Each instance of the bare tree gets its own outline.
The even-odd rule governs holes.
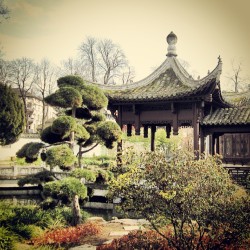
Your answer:
[[[46,119],[48,111],[48,106],[45,101],[45,97],[53,92],[54,92],[56,85],[55,75],[55,71],[51,64],[47,59],[43,59],[40,63],[36,65],[35,76],[35,86],[34,86],[42,100],[42,131],[44,128]]]
[[[61,76],[70,75],[79,75],[83,77],[85,76],[85,70],[83,66],[83,65],[80,60],[69,57],[69,58],[61,62],[62,66],[60,74]]]
[[[10,62],[8,61],[6,61],[2,59],[0,59],[0,83],[5,84],[3,85],[8,85],[11,83],[11,79]]]
[[[83,74],[82,74],[84,78],[94,82],[100,81],[106,84],[113,82],[119,79],[123,81],[121,82],[125,82],[128,80],[124,80],[128,77],[128,73],[129,73],[131,79],[132,75],[132,71],[129,67],[129,72],[127,71],[128,63],[124,54],[120,47],[112,42],[112,41],[108,39],[98,40],[92,37],[87,37],[87,39],[83,42],[79,48],[82,64]],[[128,83],[131,80],[129,78]],[[124,78],[122,76],[124,73]]]
[[[98,64],[101,69],[103,72],[103,80],[104,84],[108,84],[111,79],[118,76],[119,74],[119,70],[127,65],[127,62],[123,53],[121,49],[115,44],[110,40],[102,40],[104,41],[100,41],[97,48],[99,53],[102,60],[98,60]]]
[[[25,115],[26,127],[26,132],[30,131],[29,130],[29,110],[27,104],[27,97],[28,95],[31,91],[35,81],[35,66],[32,60],[28,58],[20,58],[22,59],[18,59],[11,61],[10,65],[11,75],[11,81],[12,85],[16,86],[19,92],[18,94],[19,94],[23,102],[24,106]]]
[[[128,84],[133,82],[133,77],[134,79],[135,75],[133,68],[132,70],[131,67],[128,66],[127,69],[127,71],[122,72],[121,76],[122,84]]]
[[[234,92],[237,93],[238,93],[240,89],[244,88],[244,87],[249,79],[245,78],[242,77],[243,70],[242,69],[242,62],[236,63],[235,60],[232,60],[231,64],[232,66],[232,71],[230,75],[229,76],[225,76],[233,83],[234,87]]]
[[[98,59],[97,58],[97,50],[96,52],[98,42],[97,39],[96,39],[92,37],[87,37],[86,41],[81,44],[79,48],[81,57],[84,65],[88,71],[89,71],[91,76],[90,80],[94,82],[98,81],[97,80],[97,63]]]
[[[9,14],[10,12],[9,8],[5,5],[4,0],[0,0],[0,17],[5,19],[9,18]],[[0,22],[1,24],[1,20],[0,18]]]

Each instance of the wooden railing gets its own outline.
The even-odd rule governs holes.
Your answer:
[[[249,165],[248,167],[230,166],[224,166],[224,168],[228,170],[228,172],[233,180],[238,184],[246,188],[246,189],[250,189],[250,169]]]
[[[45,170],[45,168],[40,166],[7,166],[5,167],[0,167],[0,177],[1,179],[5,178],[10,179],[14,179],[20,177],[27,176],[25,175],[35,174],[44,170]]]

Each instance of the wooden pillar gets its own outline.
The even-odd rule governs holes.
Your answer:
[[[122,167],[122,140],[121,140],[117,142],[117,165],[118,167]],[[122,106],[120,106],[122,105],[118,106],[118,114],[117,121],[121,129],[122,129],[123,125],[122,120]]]
[[[153,125],[151,127],[151,151],[155,151],[155,137],[156,127],[157,126]]]
[[[197,105],[195,102],[193,105],[193,129],[194,145],[194,151],[199,152],[199,127],[198,116],[197,111],[198,113]]]
[[[212,141],[212,155],[216,154],[215,153],[215,137],[213,134]]]
[[[128,137],[132,136],[132,124],[127,124],[127,135]]]
[[[205,138],[203,129],[200,127],[200,153],[203,154],[205,150]]]
[[[215,138],[213,133],[212,132],[209,136],[209,154],[214,155],[214,150],[215,142]]]
[[[140,135],[140,126],[141,128],[140,119],[140,111],[138,107],[139,106],[133,105],[133,112],[135,116],[135,135]]]
[[[148,138],[148,125],[144,125],[144,138]]]
[[[220,153],[219,150],[219,136],[216,136],[215,139],[215,154],[219,154]]]
[[[140,118],[140,116],[138,115],[136,115],[135,120],[135,135],[140,135],[141,131]]]
[[[178,135],[178,113],[176,108],[176,104],[175,103],[171,103],[171,110],[173,114],[173,135]]]
[[[166,138],[170,138],[171,129],[171,125],[167,124],[169,125],[166,125]]]
[[[122,106],[119,106],[118,109],[118,113],[117,122],[121,128],[122,130]]]

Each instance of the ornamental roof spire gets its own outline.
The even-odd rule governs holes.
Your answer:
[[[176,48],[175,45],[177,42],[177,37],[171,30],[171,32],[167,37],[166,39],[168,44],[168,51],[167,56],[170,57],[174,56],[175,57],[177,56],[176,52]]]

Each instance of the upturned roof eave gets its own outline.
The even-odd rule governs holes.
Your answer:
[[[130,84],[122,85],[107,85],[94,82],[87,81],[88,84],[92,84],[100,88],[105,91],[125,91],[129,89],[132,89],[140,87],[145,86],[152,83],[155,80],[163,73],[167,70],[171,68],[175,73],[182,83],[190,87],[194,87],[202,85],[213,78],[216,78],[218,82],[219,80],[222,69],[222,64],[220,60],[219,62],[213,71],[206,76],[200,79],[196,80],[194,80],[182,66],[176,57],[167,57],[165,61],[153,72],[142,80]]]
[[[199,86],[198,85],[196,89],[191,89],[191,87],[188,91],[177,93],[176,95],[166,96],[156,96],[146,97],[148,96],[140,97],[129,97],[120,95],[118,96],[107,93],[106,94],[110,102],[111,103],[115,103],[119,102],[120,104],[124,103],[133,102],[139,103],[140,102],[148,103],[157,102],[166,102],[181,101],[200,100],[204,100],[204,97],[210,94],[212,94],[217,85],[216,78],[212,78],[214,79],[211,79],[203,85]]]

